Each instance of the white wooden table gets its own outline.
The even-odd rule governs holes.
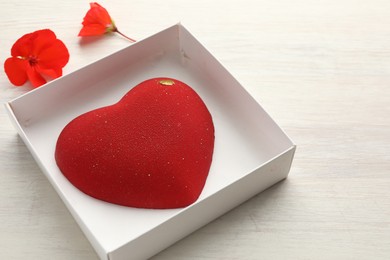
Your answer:
[[[126,1],[116,0],[99,2],[108,9],[121,31],[136,39],[142,38],[180,21],[226,66],[282,127],[298,145],[295,159],[288,179],[264,192],[157,255],[152,259],[386,259],[390,259],[390,2],[386,0],[331,0],[325,1],[303,0],[182,1],[178,0],[154,1]],[[0,259],[98,259],[95,253],[64,205],[40,170],[8,119],[4,108],[0,108]],[[2,0],[0,4],[0,64],[9,56],[12,44],[24,34],[43,28],[50,28],[66,43],[71,55],[70,61],[64,70],[66,74],[128,45],[127,40],[115,35],[82,42],[77,36],[83,16],[89,7],[88,1],[27,0],[11,1]],[[1,65],[0,70],[0,102],[5,102],[31,90],[29,84],[16,88],[9,83]]]

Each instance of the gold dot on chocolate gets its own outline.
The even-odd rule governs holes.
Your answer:
[[[161,80],[158,82],[162,85],[171,86],[175,84],[175,82],[173,80],[169,79],[163,79],[165,80]]]

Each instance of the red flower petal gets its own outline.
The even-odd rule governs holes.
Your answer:
[[[7,76],[12,84],[16,86],[20,86],[24,84],[27,81],[26,66],[28,66],[28,61],[12,57],[6,60],[4,64],[4,69],[6,73]]]
[[[64,43],[57,39],[55,41],[51,43],[51,45],[44,49],[42,49],[38,57],[39,57],[39,66],[45,69],[51,68],[62,68],[68,63],[69,59],[69,53]]]
[[[104,26],[106,26],[112,24],[112,20],[107,10],[103,7],[97,3],[96,2],[94,3],[90,3],[90,9],[87,13],[86,18],[87,18],[87,22],[92,23],[99,23]]]
[[[28,78],[33,86],[34,87],[38,87],[46,83],[46,80],[38,73],[36,69],[30,66],[27,66],[27,70],[26,70]]]
[[[54,32],[48,29],[43,29],[45,30],[39,30],[33,33],[32,37],[33,43],[33,49],[31,54],[35,55],[39,57],[40,57],[40,53],[47,48],[49,48],[54,42],[58,41],[56,36]]]
[[[26,34],[17,40],[14,44],[11,49],[11,56],[16,57],[20,56],[21,57],[28,57],[29,54],[31,54],[33,46],[32,41],[33,43],[32,35],[33,37],[33,33],[28,33],[30,34]]]
[[[84,26],[80,31],[78,35],[79,36],[96,36],[105,34],[107,32],[106,28],[99,25],[87,25],[89,26]]]
[[[38,66],[37,65],[36,69],[38,73],[42,75],[46,75],[53,78],[57,78],[61,76],[62,76],[62,68],[49,69],[45,69]]]

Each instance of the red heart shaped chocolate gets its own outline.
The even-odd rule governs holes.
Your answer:
[[[80,190],[95,198],[116,204],[135,207],[160,209],[184,207],[196,201],[203,189],[211,164],[214,145],[214,128],[211,115],[203,101],[193,89],[179,80],[167,78],[153,78],[145,81],[134,87],[117,103],[109,106],[96,109],[81,115],[71,121],[62,131],[57,141],[55,156],[58,167],[69,181]]]

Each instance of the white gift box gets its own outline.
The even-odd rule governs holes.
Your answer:
[[[245,90],[239,83],[189,32],[183,25],[177,24],[153,35],[68,75],[64,76],[7,103],[6,108],[18,132],[40,167],[62,199],[101,259],[113,260],[126,259],[144,259],[150,257],[270,186],[287,177],[292,161],[295,149],[295,145],[265,111]],[[212,115],[215,127],[215,147],[212,164],[206,184],[199,199],[190,206],[179,209],[156,210],[125,207],[104,202],[85,195],[71,184],[62,174],[55,163],[54,152],[57,139],[64,126],[75,117],[90,110],[115,103],[134,86],[143,81],[154,77],[170,77],[178,79],[188,84],[201,96]]]

